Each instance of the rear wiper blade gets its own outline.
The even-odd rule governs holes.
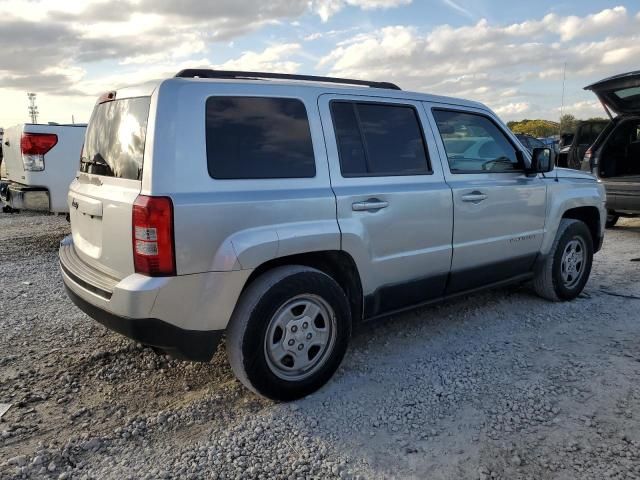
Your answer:
[[[80,160],[81,164],[95,165],[101,165],[100,163],[93,160],[89,160],[84,158],[83,156]]]
[[[94,165],[100,167],[106,168],[108,173],[109,171],[112,175],[113,171],[111,167],[104,159],[100,154],[96,154],[91,160],[81,157],[81,165],[83,164],[90,165]]]

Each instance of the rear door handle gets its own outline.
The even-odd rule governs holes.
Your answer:
[[[370,211],[374,212],[389,206],[388,202],[377,199],[371,199],[361,202],[356,202],[352,204],[352,211]]]
[[[483,201],[487,198],[487,195],[479,191],[474,191],[468,194],[462,195],[462,201],[466,202],[479,203]]]

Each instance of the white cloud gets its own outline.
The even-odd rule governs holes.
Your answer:
[[[75,3],[65,0],[0,0],[0,58],[0,94],[12,98],[3,104],[4,119],[6,106],[22,115],[23,91],[40,91],[42,105],[57,105],[54,96],[93,102],[94,95],[102,90],[164,78],[183,68],[198,67],[314,73],[340,76],[394,81],[405,88],[476,99],[490,105],[505,117],[557,116],[564,62],[567,62],[567,103],[581,116],[602,115],[590,92],[582,92],[581,86],[612,74],[636,69],[640,54],[640,13],[618,5],[584,16],[549,14],[505,25],[484,19],[462,26],[440,25],[427,30],[420,28],[427,20],[416,17],[414,25],[391,25],[369,31],[366,22],[352,21],[353,28],[338,30],[323,28],[308,30],[307,18],[317,15],[326,22],[339,12],[358,14],[358,10],[380,10],[409,5],[411,0],[222,0],[207,2],[200,0],[90,0]],[[216,54],[243,35],[277,23],[279,35],[270,37],[271,46],[261,42],[230,60]],[[465,7],[474,4],[467,0],[433,0],[434,6],[447,6],[466,16],[472,15]],[[92,72],[94,61],[118,66],[112,75],[96,77]],[[316,49],[330,43],[333,49],[318,53]],[[294,34],[281,37],[282,27],[288,27]],[[326,42],[305,43],[320,39]]]
[[[260,52],[249,51],[245,52],[239,57],[211,67],[223,70],[273,71],[285,73],[295,73],[300,66],[300,63],[288,59],[302,50],[300,44],[283,44],[269,47]]]
[[[571,114],[578,118],[583,119],[595,117],[606,117],[605,110],[599,102],[595,100],[583,100],[565,106],[562,109],[562,114]],[[557,108],[558,115],[560,112],[561,108]]]
[[[494,109],[497,114],[503,116],[518,116],[530,110],[531,106],[528,102],[518,102],[516,103],[509,103],[495,107]]]
[[[622,63],[632,58],[639,58],[640,52],[640,45],[635,45],[626,47],[618,48],[604,52],[602,60],[604,64],[615,64]]]
[[[340,43],[318,61],[318,70],[338,76],[394,81],[405,88],[476,99],[494,107],[501,114],[511,118],[525,113],[551,117],[556,116],[550,108],[545,114],[543,105],[559,104],[563,64],[567,61],[567,79],[583,85],[612,74],[637,68],[637,60],[640,56],[640,30],[635,27],[636,16],[630,15],[624,7],[616,7],[583,17],[562,17],[555,14],[546,15],[541,19],[506,25],[497,25],[483,19],[472,25],[457,27],[443,25],[426,32],[402,25],[385,27],[375,31],[357,35]],[[553,92],[555,96],[543,98],[539,92],[521,92],[522,86],[532,82]],[[573,26],[577,19],[578,24],[584,25],[584,31],[576,31]],[[577,96],[589,97],[590,93],[579,90]],[[509,101],[505,103],[504,91],[508,92]]]
[[[364,10],[385,9],[397,7],[410,4],[413,0],[313,0],[310,2],[315,13],[319,15],[322,21],[325,22],[332,16],[339,12],[346,6],[358,7]]]
[[[356,6],[366,10],[375,9],[384,9],[397,7],[410,4],[413,0],[345,0],[346,3],[352,6]]]
[[[606,9],[594,14],[588,15],[585,17],[571,16],[562,18],[552,15],[545,17],[547,25],[549,29],[554,28],[560,32],[562,40],[567,41],[581,36],[590,35],[604,31],[611,32],[625,24],[628,18],[626,8],[622,6]]]

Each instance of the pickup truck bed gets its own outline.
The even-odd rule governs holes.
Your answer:
[[[4,169],[7,175],[0,189],[0,196],[11,210],[33,210],[60,213],[68,213],[67,196],[68,188],[76,173],[85,133],[86,125],[19,124],[5,130],[2,144]],[[34,145],[43,146],[49,149],[43,154],[30,155],[24,150]]]

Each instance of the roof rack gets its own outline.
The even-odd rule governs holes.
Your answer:
[[[389,82],[379,82],[360,80],[331,77],[277,73],[261,72],[239,71],[229,71],[206,69],[184,69],[177,73],[174,77],[185,78],[193,78],[197,77],[201,78],[220,79],[275,79],[332,83],[350,85],[366,86],[374,88],[401,90],[399,86]]]

